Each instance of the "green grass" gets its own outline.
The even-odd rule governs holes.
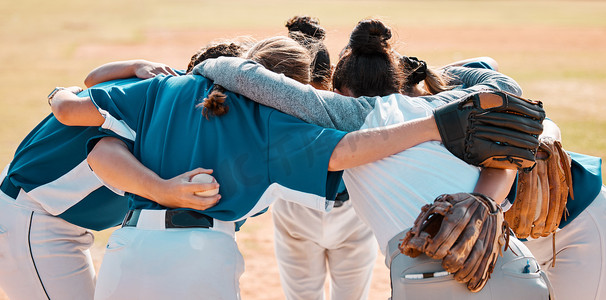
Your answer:
[[[150,33],[161,31],[167,34],[169,43],[171,32],[211,32],[231,30],[246,34],[253,32],[283,33],[285,20],[295,14],[307,14],[319,17],[331,37],[337,35],[343,42],[356,22],[365,17],[382,16],[394,29],[394,36],[400,40],[403,51],[419,56],[436,65],[467,57],[486,55],[494,57],[499,61],[502,71],[516,79],[524,89],[526,96],[544,101],[550,117],[560,124],[565,138],[564,145],[574,151],[606,157],[605,130],[606,97],[602,89],[606,86],[606,35],[606,2],[600,1],[305,1],[196,1],[192,0],[162,1],[157,0],[135,1],[79,1],[75,0],[43,1],[24,0],[20,1],[5,1],[0,4],[0,39],[3,43],[0,47],[0,163],[8,163],[19,142],[49,111],[45,96],[55,85],[82,85],[83,77],[94,67],[109,60],[142,57],[163,60],[174,59],[168,44],[150,44]],[[91,45],[116,45],[129,49],[142,45],[147,51],[120,53],[109,50],[93,56],[83,54],[83,48]],[[182,53],[189,53],[204,41],[204,37],[192,36],[191,45]]]

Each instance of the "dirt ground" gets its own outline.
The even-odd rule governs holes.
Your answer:
[[[189,58],[194,50],[212,40],[224,37],[235,37],[243,32],[225,31],[177,31],[155,30],[147,33],[145,42],[137,44],[110,45],[92,44],[75,49],[75,56],[81,58],[103,58],[103,62],[120,59],[143,58],[164,62],[177,68],[185,68]],[[238,242],[246,262],[246,271],[241,279],[242,299],[283,299],[273,248],[273,234],[270,212],[249,221],[238,235]],[[470,36],[486,36],[482,41],[470,39],[468,43],[475,43],[489,54],[492,50],[498,53],[505,51],[520,51],[519,47],[537,47],[546,42],[535,38],[549,35],[542,35],[539,29],[517,32],[516,43],[504,43],[512,32],[489,31],[479,28],[466,32]],[[401,39],[413,41],[407,49],[417,52],[430,52],[437,48],[456,48],[461,42],[461,37],[455,33],[461,29],[455,28],[439,31],[440,43],[438,44],[433,37],[437,32],[430,28],[425,30],[416,29],[400,35]],[[375,266],[370,299],[387,299],[389,295],[389,274],[383,262],[383,256],[379,255]],[[570,38],[576,41],[576,47],[585,47],[585,41],[606,43],[606,39],[600,39],[602,32],[574,31],[561,30],[559,34],[562,41],[567,41],[564,46],[570,46]],[[346,44],[347,34],[351,28],[330,29],[326,43],[335,59],[342,46]],[[97,268],[101,261],[104,247],[103,236],[92,250]],[[272,33],[265,31],[250,31],[245,33],[257,37],[265,37]],[[502,63],[508,69],[516,68],[514,64]],[[553,106],[561,105],[558,98],[554,97]],[[453,57],[441,57],[443,64]],[[0,300],[8,299],[0,290]],[[560,89],[567,89],[571,85],[561,84]],[[592,47],[606,48],[605,46],[592,44]],[[538,85],[529,89],[541,89]],[[277,35],[283,32],[276,30]]]

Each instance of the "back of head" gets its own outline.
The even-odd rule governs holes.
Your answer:
[[[256,44],[247,52],[246,57],[261,64],[266,68],[276,73],[279,73],[305,84],[310,83],[311,77],[310,65],[312,60],[309,52],[302,46],[294,40],[284,36],[276,36],[261,41]]]
[[[246,54],[247,58],[254,60],[273,72],[279,73],[305,84],[310,83],[310,68],[311,58],[309,52],[295,41],[289,38],[281,36],[277,36],[260,41],[252,46]],[[219,85],[215,85],[213,89],[199,106],[203,107],[202,113],[207,119],[211,116],[221,116],[225,114],[229,111],[229,107],[225,103],[227,97],[225,94],[225,89]],[[243,45],[231,43],[227,44],[223,43],[205,48],[193,56],[190,65],[194,66],[208,58],[215,58],[221,56],[242,56],[245,49]]]
[[[333,75],[333,88],[341,90],[346,87],[356,96],[382,96],[399,92],[402,80],[402,71],[399,66],[399,62],[389,42],[391,38],[391,29],[379,20],[372,19],[360,21],[351,33],[349,42],[340,59],[335,68]]]
[[[221,56],[236,57],[241,57],[246,50],[246,47],[240,43],[230,42],[221,42],[223,43],[210,44],[198,50],[191,58],[187,68],[186,73],[190,73],[196,65],[207,59],[212,58],[217,58]]]
[[[319,24],[319,19],[307,16],[295,16],[288,20],[285,26],[288,28],[289,33],[289,37],[296,39],[295,37],[290,36],[290,33],[299,32],[310,38],[320,41],[325,38],[325,31]]]
[[[296,16],[287,21],[286,26],[289,32],[289,37],[298,42],[309,51],[312,57],[311,70],[312,75],[311,84],[315,86],[313,87],[330,90],[331,66],[329,52],[323,41],[325,37],[325,30],[319,24],[318,19],[307,16]]]
[[[221,56],[236,57],[240,57],[245,52],[246,48],[243,44],[232,42],[220,42],[222,43],[210,44],[200,49],[192,56],[187,69],[187,74],[190,74],[195,66],[205,60],[211,58],[216,58]],[[207,119],[211,116],[220,116],[226,114],[230,108],[225,103],[226,95],[224,94],[225,88],[215,84],[212,90],[199,106],[203,107],[202,112]]]

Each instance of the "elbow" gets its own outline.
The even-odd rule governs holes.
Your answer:
[[[89,153],[87,157],[87,162],[89,166],[93,171],[93,173],[96,169],[98,162],[98,156],[100,155],[99,153],[103,151],[101,151],[95,146]]]
[[[332,154],[328,164],[328,171],[334,172],[336,171],[340,171],[346,169],[345,165],[344,167],[344,162],[342,161],[341,156],[334,154],[338,151],[334,151],[333,154]]]
[[[127,151],[129,151],[127,146],[120,140],[116,138],[112,137],[103,137],[95,144],[89,152],[87,158],[87,162],[93,171],[99,167],[105,164],[110,161],[112,161],[112,157],[107,155],[115,152],[119,149],[124,149]]]
[[[58,102],[53,102],[51,105],[52,112],[55,118],[61,123],[65,125],[70,126],[75,125],[70,113],[69,112],[70,109],[67,107],[69,106],[64,103],[60,102],[56,101]]]
[[[91,73],[85,78],[84,83],[87,88],[88,88],[96,84],[96,82],[97,82],[94,74],[92,73]]]

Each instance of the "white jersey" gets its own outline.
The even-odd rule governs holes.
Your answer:
[[[479,169],[464,162],[453,155],[440,142],[426,142],[381,160],[345,171],[344,180],[349,192],[351,201],[359,217],[371,227],[379,243],[380,249],[384,252],[390,239],[402,231],[412,226],[423,205],[430,203],[438,196],[445,193],[472,192],[479,177]],[[391,95],[377,100],[374,108],[367,117],[362,128],[371,128],[400,123],[414,119],[429,116],[432,112],[433,107],[422,99]]]

